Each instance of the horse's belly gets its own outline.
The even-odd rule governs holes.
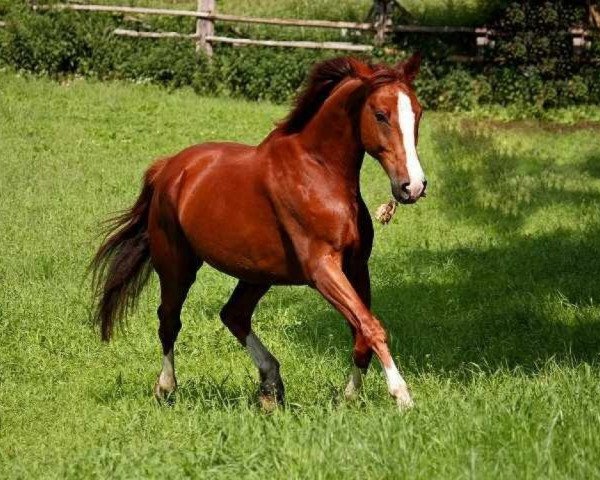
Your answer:
[[[236,228],[236,222],[218,222],[205,219],[188,235],[189,240],[198,256],[215,268],[235,277],[254,283],[302,283],[303,279],[300,271],[294,266],[296,262],[291,258],[283,245],[275,229],[262,228],[259,232],[246,228]]]
[[[239,171],[211,181],[211,176],[200,180],[184,194],[179,220],[187,239],[198,256],[212,266],[230,275],[250,282],[287,283],[302,283],[304,279],[301,270],[297,265],[293,248],[287,244],[268,199],[261,191],[260,186],[252,174],[242,175]]]

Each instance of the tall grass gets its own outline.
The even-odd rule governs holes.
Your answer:
[[[216,0],[217,11],[224,13],[262,16],[359,21],[364,21],[374,2],[369,0]],[[506,0],[404,0],[400,4],[418,20],[425,23],[454,25],[483,23],[495,9],[508,3]],[[198,6],[195,0],[86,0],[78,3],[108,4],[185,9],[194,9]]]
[[[288,408],[268,417],[260,412],[255,397],[257,376],[250,360],[219,321],[218,312],[232,290],[235,281],[209,268],[203,268],[184,308],[182,333],[176,347],[180,391],[173,407],[157,407],[150,390],[161,363],[156,329],[157,283],[153,278],[128,328],[112,345],[102,345],[88,324],[90,301],[85,268],[98,243],[98,222],[135,199],[142,172],[153,158],[208,139],[259,142],[286,110],[281,106],[199,97],[184,89],[169,93],[153,86],[75,81],[62,84],[0,73],[0,478],[343,478],[593,478],[600,475],[600,357],[600,154],[597,127],[526,123],[502,124],[468,121],[454,114],[424,114],[419,145],[431,192],[422,203],[401,209],[390,226],[377,226],[372,265],[374,309],[390,330],[392,350],[412,388],[418,407],[400,415],[389,400],[379,366],[372,366],[361,400],[348,405],[340,397],[350,362],[350,335],[342,319],[312,291],[305,288],[276,288],[265,297],[255,316],[255,329],[280,360],[287,387]],[[366,159],[361,186],[371,209],[389,197],[389,182],[374,159]]]

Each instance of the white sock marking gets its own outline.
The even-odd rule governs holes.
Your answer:
[[[401,389],[406,387],[406,382],[400,374],[395,364],[392,362],[391,366],[385,367],[384,368],[385,373],[389,391],[393,396]]]
[[[162,364],[162,368],[159,377],[159,383],[163,388],[168,389],[174,388],[176,382],[175,377],[174,354],[173,348],[167,354],[163,356]]]
[[[396,399],[398,406],[402,408],[411,407],[413,404],[407,385],[405,381],[399,372],[394,362],[391,361],[390,365],[384,367],[389,392]]]
[[[411,196],[416,196],[420,195],[425,177],[417,154],[415,142],[415,116],[409,96],[403,92],[399,92],[398,97],[398,120],[404,148],[406,156],[406,162],[410,183]]]
[[[345,393],[346,398],[351,398],[355,396],[359,392],[362,387],[362,377],[363,375],[362,370],[355,366],[353,366],[352,371],[350,375],[349,381],[347,385],[344,393]]]

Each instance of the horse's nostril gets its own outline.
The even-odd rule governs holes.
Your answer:
[[[401,186],[401,190],[406,193],[409,194],[410,194],[410,183],[406,182],[408,183],[403,183]]]
[[[423,190],[424,192],[426,188],[428,183],[427,180],[423,180]]]

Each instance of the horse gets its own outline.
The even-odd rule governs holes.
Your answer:
[[[284,389],[279,362],[252,330],[251,321],[255,306],[273,285],[307,285],[317,290],[347,320],[353,336],[353,365],[344,393],[347,398],[356,398],[374,353],[382,364],[389,392],[402,409],[413,405],[411,394],[392,357],[383,325],[372,313],[369,262],[374,235],[373,224],[360,192],[359,177],[365,151],[377,160],[389,176],[393,198],[401,204],[412,204],[424,196],[427,183],[417,155],[418,128],[423,111],[412,86],[421,64],[419,53],[396,65],[372,64],[346,56],[320,62],[313,67],[290,112],[258,146],[222,142],[204,143],[187,148],[173,156],[156,160],[145,173],[141,192],[132,207],[109,220],[106,235],[91,263],[95,299],[94,317],[104,341],[109,341],[114,327],[130,312],[153,269],[161,282],[158,335],[162,346],[162,367],[153,390],[157,400],[169,398],[176,388],[174,348],[181,325],[180,315],[185,299],[203,262],[239,280],[220,314],[221,320],[249,354],[260,375],[259,398],[263,406],[284,404]]]

